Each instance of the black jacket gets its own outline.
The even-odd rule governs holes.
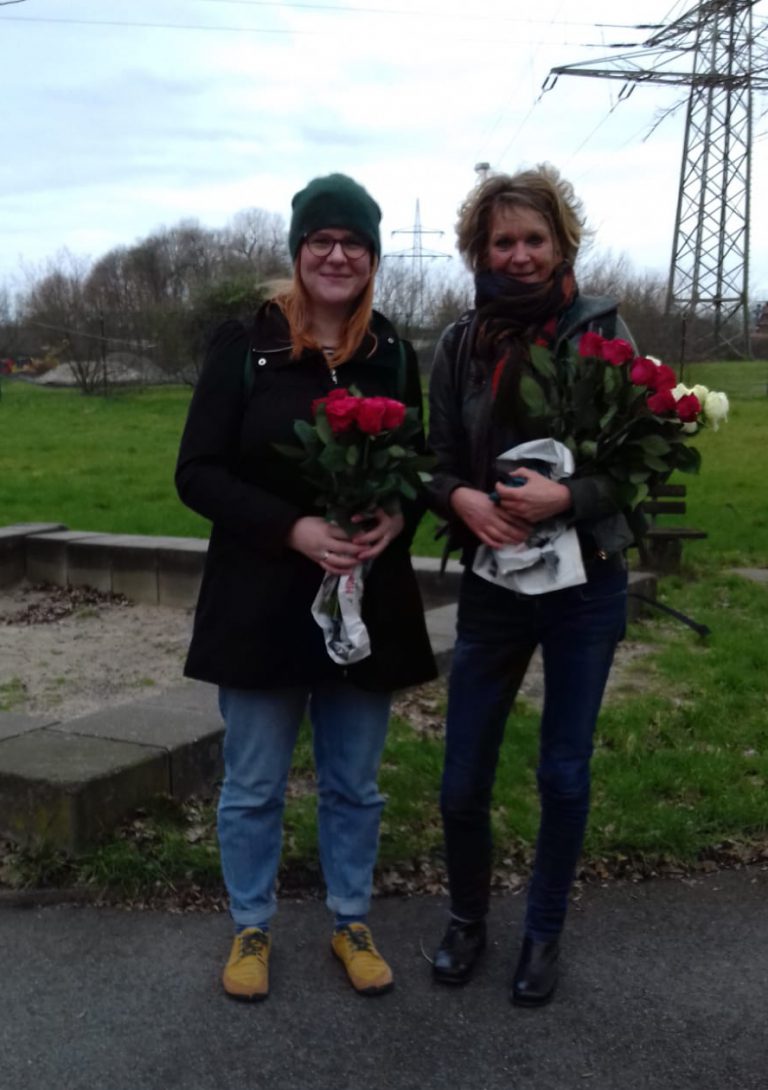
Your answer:
[[[436,675],[417,585],[407,547],[421,511],[406,511],[407,528],[372,565],[365,582],[362,613],[373,644],[371,657],[346,668],[334,664],[326,651],[321,630],[309,612],[323,575],[322,568],[285,544],[287,534],[298,517],[322,513],[295,463],[274,450],[274,443],[297,444],[292,425],[296,419],[310,420],[312,400],[327,394],[335,383],[320,352],[304,352],[299,360],[291,360],[287,323],[276,305],[265,304],[250,329],[237,322],[227,322],[215,333],[190,407],[176,468],[176,484],[182,501],[213,524],[185,674],[227,687],[254,689],[311,684],[342,676],[368,690],[387,691],[431,679]],[[382,316],[374,314],[375,345],[370,337],[355,357],[336,369],[339,385],[358,387],[364,394],[395,397],[421,409],[421,391],[415,354],[406,341],[403,355],[394,330]]]
[[[487,439],[492,402],[491,385],[473,359],[476,313],[470,311],[446,330],[437,346],[430,383],[430,447],[438,460],[428,490],[432,507],[451,521],[453,539],[457,544],[472,545],[477,541],[452,512],[449,501],[452,492],[461,485],[485,489],[490,465]],[[572,504],[571,519],[591,548],[605,551],[609,555],[621,551],[633,542],[633,535],[617,501],[616,484],[606,474],[566,480],[561,481],[570,491]],[[633,340],[617,314],[615,300],[578,295],[574,302],[559,319],[556,334],[556,345],[589,330]]]

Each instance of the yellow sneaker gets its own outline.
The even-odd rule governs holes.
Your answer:
[[[388,991],[393,987],[393,976],[390,968],[375,947],[370,930],[365,924],[357,922],[345,925],[334,932],[331,945],[333,953],[343,963],[353,988],[360,994],[368,996],[378,995]]]
[[[243,930],[235,935],[229,959],[223,971],[222,980],[226,993],[233,998],[246,1001],[256,1001],[266,999],[269,989],[268,961],[271,943],[270,935],[259,928],[253,927]]]

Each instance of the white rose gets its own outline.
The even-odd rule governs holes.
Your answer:
[[[703,407],[706,398],[709,393],[709,389],[705,386],[701,384],[695,384],[691,391],[697,398]]]
[[[672,393],[676,400],[680,400],[684,396],[690,395],[691,391],[688,387],[681,383],[679,383],[672,389]]]
[[[690,422],[686,423],[681,423],[681,431],[686,434],[696,434],[699,429],[698,423],[694,422]]]
[[[726,394],[722,392],[709,391],[703,403],[703,410],[706,422],[712,426],[714,430],[718,429],[720,423],[727,420],[729,409],[729,402]]]

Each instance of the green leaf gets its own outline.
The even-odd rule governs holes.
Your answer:
[[[296,420],[294,424],[294,431],[298,438],[307,446],[314,442],[317,434],[315,428],[306,421],[302,420]]]
[[[636,507],[648,497],[650,490],[647,484],[641,484],[636,487],[635,493],[628,506]]]
[[[681,443],[675,446],[674,455],[674,462],[675,468],[683,472],[694,473],[698,473],[701,465],[701,454],[697,449]]]
[[[529,375],[524,375],[521,380],[520,387],[521,395],[528,409],[533,416],[544,416],[549,408],[544,392],[538,382]]]
[[[324,410],[321,406],[317,414],[315,427],[317,434],[323,443],[328,444],[334,442],[334,436],[326,415]]]
[[[337,444],[332,444],[325,447],[320,455],[318,460],[321,465],[332,472],[341,472],[347,467],[346,449]]]
[[[614,368],[610,365],[605,365],[603,373],[603,386],[606,394],[610,396],[617,391],[621,383],[621,377],[620,369]]]
[[[360,460],[360,449],[354,444],[346,448],[346,461],[349,466],[356,466]]]
[[[539,345],[531,345],[529,352],[531,363],[536,372],[546,379],[555,380],[557,376],[556,369],[549,350],[543,346]]]
[[[646,465],[652,470],[662,473],[669,472],[670,467],[667,461],[653,454],[646,454],[645,459]]]
[[[593,440],[583,440],[578,445],[578,452],[581,457],[586,458],[594,458],[597,452],[597,442]]]
[[[638,441],[645,453],[660,455],[668,453],[670,449],[670,443],[660,435],[652,433],[643,437]]]
[[[272,444],[273,449],[285,457],[295,460],[300,460],[305,458],[306,452],[304,449],[291,446],[287,444]]]

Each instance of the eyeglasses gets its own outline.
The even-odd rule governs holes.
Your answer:
[[[312,255],[319,258],[329,257],[338,243],[345,257],[350,260],[357,260],[370,251],[369,244],[352,235],[342,239],[335,238],[323,232],[319,231],[304,236],[304,242]]]

